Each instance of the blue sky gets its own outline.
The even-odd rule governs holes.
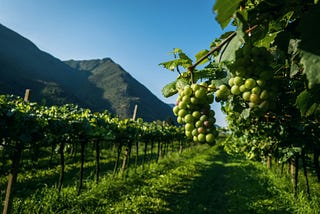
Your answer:
[[[202,49],[208,49],[210,42],[221,35],[222,30],[216,21],[212,9],[215,0],[81,0],[0,0],[0,23],[29,39],[41,49],[62,60],[99,59],[109,57],[119,64],[135,78],[143,84],[160,99],[168,103],[175,103],[175,97],[169,98],[164,98],[161,93],[162,87],[176,78],[177,74],[164,69],[157,64],[173,59],[169,52],[178,47],[192,57]],[[217,123],[221,125],[225,124],[222,113],[217,114]],[[213,109],[217,110],[221,107],[217,103]]]

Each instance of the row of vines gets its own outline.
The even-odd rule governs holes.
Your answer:
[[[111,115],[107,111],[100,113],[93,113],[89,110],[80,108],[76,105],[68,104],[59,107],[57,106],[48,107],[25,101],[23,99],[9,95],[0,95],[0,156],[1,160],[0,171],[0,175],[8,175],[8,181],[4,206],[4,213],[10,210],[13,194],[11,194],[24,158],[27,153],[32,163],[32,168],[36,169],[39,158],[43,156],[42,152],[46,150],[51,161],[55,155],[59,157],[59,178],[57,188],[60,193],[63,184],[65,173],[66,159],[70,153],[77,153],[81,163],[79,175],[78,194],[80,194],[82,188],[86,150],[89,148],[95,157],[95,179],[98,184],[100,171],[100,156],[102,148],[112,148],[116,153],[116,160],[114,166],[114,176],[120,172],[122,176],[129,166],[129,161],[131,156],[131,151],[135,151],[135,168],[139,164],[143,166],[147,161],[147,147],[151,149],[151,153],[156,152],[156,162],[168,152],[170,146],[176,143],[176,148],[182,151],[185,142],[183,133],[180,128],[166,124],[165,122],[154,122],[150,123],[144,122],[140,118],[136,120],[130,119],[120,119]],[[139,147],[144,150],[143,157],[138,164]]]
[[[195,57],[197,61],[193,62],[182,50],[177,48],[172,53],[175,59],[161,64],[166,69],[179,72],[177,79],[163,88],[163,95],[168,97],[178,93],[177,108],[182,110],[185,105],[191,107],[195,111],[202,111],[199,106],[194,106],[190,98],[183,98],[188,104],[181,102],[181,94],[185,96],[189,87],[194,87],[195,84],[207,89],[207,96],[214,94],[216,102],[212,105],[220,103],[223,111],[226,115],[230,137],[225,143],[225,149],[229,152],[246,154],[247,158],[264,161],[271,167],[272,159],[281,164],[289,163],[293,183],[294,193],[297,194],[298,168],[302,167],[307,182],[307,191],[309,195],[308,176],[307,169],[313,169],[320,183],[320,168],[319,164],[320,146],[320,127],[319,123],[320,109],[320,48],[318,23],[320,19],[320,6],[317,0],[217,0],[213,8],[216,15],[216,19],[223,29],[228,26],[236,30],[227,32],[213,42],[209,50],[202,50]],[[197,118],[179,118],[185,115],[179,111],[175,112],[179,122],[186,124]],[[190,133],[200,132],[195,128]],[[186,132],[187,138],[190,134]]]

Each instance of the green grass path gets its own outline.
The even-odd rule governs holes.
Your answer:
[[[258,169],[249,161],[229,156],[220,148],[214,148],[213,153],[209,150],[208,157],[203,161],[197,163],[197,167],[199,175],[194,178],[184,194],[171,194],[170,210],[174,213],[271,213],[288,213],[286,207],[274,201],[276,196],[275,191],[271,192],[270,180],[259,176],[262,172]]]

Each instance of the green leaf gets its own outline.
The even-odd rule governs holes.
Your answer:
[[[301,59],[300,61],[304,68],[303,73],[305,73],[307,78],[309,82],[309,88],[311,88],[317,84],[320,84],[320,56],[306,51],[302,51],[301,49],[300,53]]]
[[[161,66],[162,66],[167,69],[173,71],[177,68],[178,64],[178,61],[176,60],[172,60],[170,61],[165,62],[158,64]]]
[[[249,118],[250,114],[250,108],[247,108],[243,110],[241,114],[241,116],[244,120],[245,119]]]
[[[237,35],[231,39],[231,41],[227,43],[222,47],[220,52],[218,56],[216,57],[216,61],[219,62],[227,61],[231,61],[235,60],[235,54],[237,50],[241,47],[244,42],[243,38],[241,34],[237,33]]]
[[[315,5],[313,8],[303,15],[297,29],[301,36],[301,42],[298,43],[299,54],[301,58],[300,61],[304,68],[304,72],[306,75],[309,82],[309,86],[310,88],[317,84],[320,84],[320,71],[319,73],[320,65],[320,46],[319,39],[320,29],[317,27],[315,27],[315,22],[320,19],[320,5]]]
[[[175,86],[177,90],[182,90],[185,86],[189,84],[189,81],[185,79],[181,78],[180,78],[176,80]]]
[[[305,90],[302,92],[297,96],[296,103],[295,105],[298,107],[302,116],[309,116],[311,115],[318,109],[319,105],[317,102],[317,100],[313,93],[312,93],[309,91]]]
[[[172,82],[168,84],[163,87],[162,92],[163,96],[167,98],[168,97],[172,96],[178,92],[178,90],[176,88],[176,82],[178,81],[173,81],[175,82]]]
[[[178,53],[182,53],[182,50],[179,48],[174,48],[173,52],[171,53],[175,54]]]
[[[290,67],[290,76],[291,78],[298,74],[300,70],[300,68],[297,64],[293,63],[292,63]]]
[[[221,49],[216,59],[217,62],[230,61],[228,62],[236,60],[235,59],[235,54],[238,49],[245,43],[244,37],[245,35],[243,31],[242,30],[243,26],[243,22],[246,22],[240,18],[237,18],[238,28],[237,26],[236,34],[237,32],[236,36],[233,37],[230,42],[226,43]],[[241,16],[239,15],[239,17],[243,17]]]
[[[180,65],[185,68],[187,68],[192,65],[192,61],[185,53],[181,52],[180,54],[179,52],[179,59],[180,57],[179,61],[179,65]]]
[[[216,19],[219,23],[223,30],[227,25],[228,25],[232,17],[236,12],[238,9],[240,5],[241,0],[216,0],[216,2],[213,9],[216,14],[217,14]]]
[[[268,49],[270,48],[270,45],[272,45],[275,39],[280,32],[281,32],[283,31],[280,31],[276,32],[267,34],[264,38],[260,40],[255,43],[255,46],[260,47],[264,47]]]
[[[209,51],[205,49],[200,51],[195,55],[196,61],[198,61],[203,57],[209,52]],[[204,63],[208,62],[209,59],[208,58],[204,60],[199,64],[206,64]]]
[[[182,52],[182,50],[178,48],[174,48],[173,52],[170,53],[173,54],[175,59],[165,62],[160,63],[159,65],[162,66],[167,69],[173,71],[180,66],[181,66],[186,69],[192,65],[192,61],[186,54]]]
[[[313,103],[310,107],[306,113],[306,116],[309,116],[314,114],[314,113],[319,111],[319,109],[320,105],[317,103]]]

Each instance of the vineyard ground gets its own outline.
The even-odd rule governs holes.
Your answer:
[[[296,200],[291,193],[290,179],[284,175],[280,176],[276,169],[268,171],[265,166],[260,163],[250,161],[240,157],[227,155],[219,145],[212,147],[205,145],[199,145],[186,149],[182,154],[171,153],[157,164],[153,162],[147,165],[144,170],[140,168],[128,170],[124,178],[105,175],[97,185],[91,177],[85,183],[85,187],[80,196],[77,196],[76,185],[69,185],[63,188],[59,195],[55,188],[34,182],[31,176],[29,184],[25,183],[25,187],[34,189],[35,185],[39,186],[38,190],[14,199],[14,213],[198,213],[320,213],[320,197],[319,192],[320,186],[313,177],[309,176],[311,184],[311,200],[308,200],[304,192],[303,177],[301,177],[300,193]]]

